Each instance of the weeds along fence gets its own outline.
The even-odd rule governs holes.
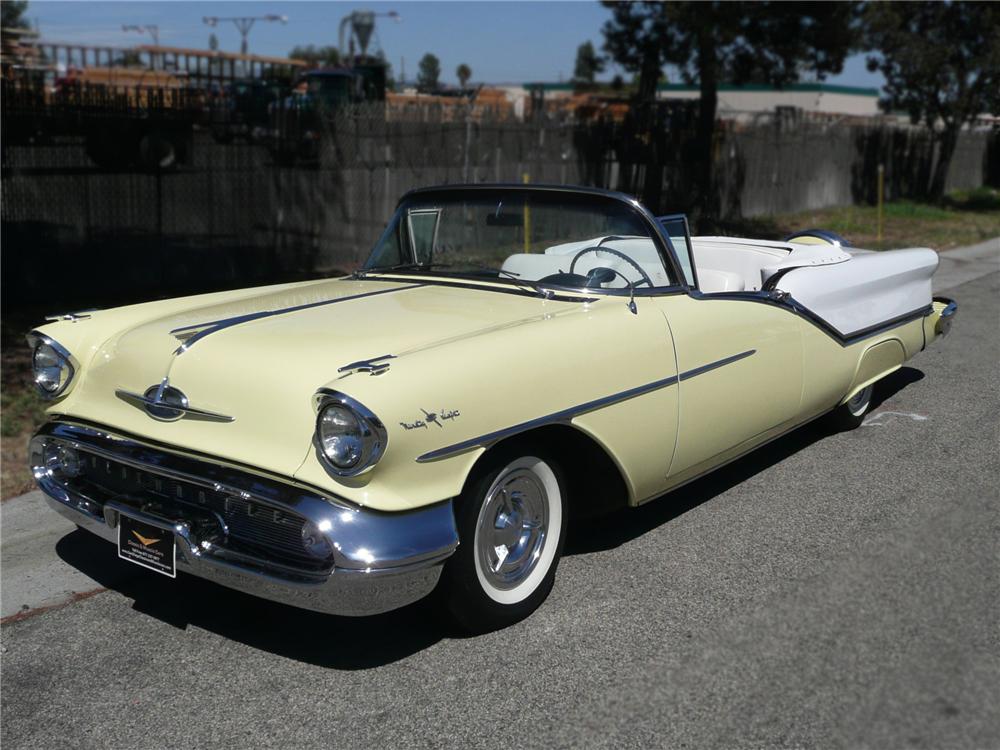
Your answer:
[[[274,110],[262,124],[214,117],[211,111],[190,124],[180,150],[170,151],[171,130],[152,128],[139,138],[147,147],[135,160],[126,155],[94,164],[94,142],[106,150],[120,140],[109,117],[83,135],[71,128],[8,130],[5,108],[2,193],[3,307],[45,300],[48,305],[94,305],[333,273],[360,265],[381,232],[399,197],[411,188],[426,185],[483,181],[582,184],[615,188],[646,197],[654,210],[687,210],[691,199],[691,145],[694,135],[682,111],[664,114],[651,135],[636,133],[629,122],[524,122],[483,113],[456,118],[452,112],[389,113],[382,106],[340,107],[333,115]],[[715,146],[715,172],[721,213],[731,218],[851,203],[872,198],[877,163],[886,162],[890,197],[911,194],[927,161],[927,139],[920,131],[875,125],[760,117],[722,125]],[[948,179],[951,187],[981,186],[998,154],[996,134],[968,133],[961,142]]]

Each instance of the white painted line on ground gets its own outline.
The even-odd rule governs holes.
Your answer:
[[[927,421],[931,418],[923,414],[893,411],[877,411],[866,416],[862,424],[863,427],[875,427],[884,426],[898,419],[907,419],[918,422]]]

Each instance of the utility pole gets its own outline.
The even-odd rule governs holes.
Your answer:
[[[128,24],[122,24],[122,31],[126,33],[132,31],[141,34],[148,33],[152,38],[154,46],[159,47],[159,27],[155,24],[140,25]],[[159,69],[161,56],[156,53],[150,53],[150,67],[154,70]]]
[[[125,32],[134,31],[141,34],[144,33],[148,33],[152,38],[154,46],[159,46],[159,30],[158,25],[152,24],[146,25],[122,25],[122,31]]]
[[[256,21],[271,22],[280,22],[285,25],[288,19],[286,15],[268,14],[263,16],[249,17],[203,17],[203,23],[211,27],[215,27],[221,22],[228,21],[234,23],[241,35],[241,53],[245,55],[248,53],[248,35]]]

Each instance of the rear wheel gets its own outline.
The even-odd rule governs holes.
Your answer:
[[[456,518],[461,544],[446,566],[441,583],[441,593],[448,611],[461,626],[473,632],[484,632],[505,627],[525,618],[541,605],[551,590],[564,544],[566,521],[566,484],[558,464],[544,451],[535,446],[522,446],[516,450],[501,450],[485,459],[470,478],[456,506]]]
[[[874,390],[874,383],[864,388],[830,413],[830,421],[835,428],[841,431],[855,429],[861,425],[871,406]]]

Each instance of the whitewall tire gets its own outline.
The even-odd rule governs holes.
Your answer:
[[[535,446],[523,445],[516,449],[502,449],[484,458],[474,471],[456,505],[456,518],[461,544],[446,566],[441,585],[447,608],[456,621],[469,631],[482,632],[507,626],[529,615],[545,600],[552,586],[564,543],[567,511],[564,481],[558,463]]]

